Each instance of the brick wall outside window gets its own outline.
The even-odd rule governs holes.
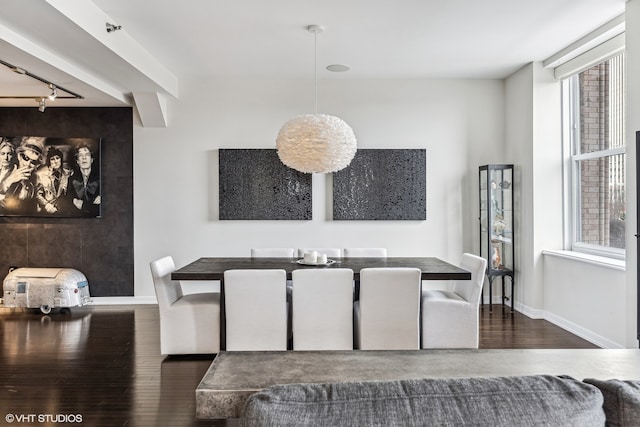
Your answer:
[[[624,249],[625,192],[624,171],[624,154],[590,159],[580,160],[580,200],[579,204],[581,229],[577,238],[581,242],[591,244]],[[622,78],[622,58],[615,61],[609,60],[594,66],[579,74],[580,100],[580,130],[579,153],[589,153],[624,146]]]
[[[609,94],[608,63],[604,62],[580,73],[580,127],[581,131],[580,146],[580,153],[594,152],[608,148],[608,108]],[[582,161],[580,170],[581,178],[581,208],[582,242],[608,246],[609,238],[609,202],[608,157],[596,160]]]

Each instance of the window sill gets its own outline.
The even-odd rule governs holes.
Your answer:
[[[575,261],[608,268],[621,271],[626,271],[625,260],[611,258],[590,254],[580,252],[561,250],[543,250],[542,253],[546,256],[550,256],[567,259]]]

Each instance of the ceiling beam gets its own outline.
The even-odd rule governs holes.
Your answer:
[[[143,127],[155,127],[166,128],[168,124],[167,115],[167,105],[166,100],[160,93],[142,92],[138,92],[134,91],[132,94],[134,99],[135,105],[142,123]]]
[[[178,78],[156,59],[122,28],[115,31],[107,32],[106,23],[117,25],[106,13],[90,0],[79,1],[75,0],[46,0],[50,5],[107,48],[158,86],[161,90],[174,97],[178,98]],[[130,88],[132,92],[138,88]]]

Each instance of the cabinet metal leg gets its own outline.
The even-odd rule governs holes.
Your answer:
[[[506,305],[508,308],[508,304],[505,304],[506,301],[506,300],[510,299],[511,300],[511,304],[510,311],[512,314],[514,311],[514,280],[513,276],[509,275],[505,276],[502,276],[502,301],[503,307]],[[505,291],[505,277],[508,277],[510,280],[511,288],[511,292],[509,297],[506,296]]]
[[[492,313],[492,304],[493,298],[492,296],[493,282],[496,277],[500,277],[501,281],[502,297],[502,303],[503,311],[505,306],[509,307],[508,299],[511,299],[511,303],[510,312],[513,313],[514,311],[514,277],[508,274],[507,275],[495,276],[488,276],[489,294],[489,312]],[[510,296],[507,296],[505,290],[505,276],[509,278],[511,282],[511,291]],[[484,305],[484,294],[482,298]]]
[[[490,313],[493,311],[492,308],[492,295],[493,281],[493,277],[490,276],[489,279],[489,311]]]
[[[510,276],[511,284],[511,312],[513,313],[514,311],[515,295],[514,291],[515,281],[513,276]]]

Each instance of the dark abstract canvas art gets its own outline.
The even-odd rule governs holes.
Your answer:
[[[311,189],[312,175],[302,173],[285,166],[278,157],[275,149],[219,149],[219,220],[310,220],[312,216],[312,198]]]
[[[360,149],[348,167],[333,174],[333,220],[426,220],[426,149]]]

